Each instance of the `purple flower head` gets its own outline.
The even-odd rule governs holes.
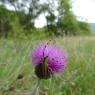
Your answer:
[[[37,46],[32,55],[33,64],[35,64],[37,68],[40,67],[41,69],[41,65],[44,64],[46,64],[47,68],[48,68],[47,72],[48,74],[48,70],[53,74],[56,73],[58,73],[64,69],[67,63],[68,59],[66,52],[63,51],[53,45],[50,45],[46,43],[42,44],[41,44]],[[41,70],[38,71],[40,72]]]

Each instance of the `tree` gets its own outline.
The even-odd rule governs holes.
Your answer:
[[[54,13],[56,9],[55,2],[55,0],[47,0],[47,2],[45,2],[41,5],[42,9],[41,13],[44,13],[44,15],[46,19],[46,24],[45,28],[47,33],[49,33],[49,35],[54,35],[52,34],[56,35],[57,33],[56,21],[56,17]]]
[[[0,0],[1,1],[3,5],[9,5],[13,7],[14,7],[14,11],[15,11],[19,19],[19,21],[24,27],[26,30],[28,28],[29,30],[30,26],[32,26],[34,27],[34,22],[37,17],[38,17],[41,12],[41,7],[39,1],[41,0],[21,0],[21,3],[20,0]]]
[[[62,32],[63,30],[66,35],[70,34],[74,34],[75,35],[79,32],[79,28],[78,23],[75,16],[74,15],[71,9],[72,7],[71,8],[71,4],[70,0],[59,0],[58,4],[59,4],[58,10],[59,12],[58,21],[57,25],[60,30],[61,30]]]
[[[91,30],[90,25],[86,22],[80,21],[78,22],[81,32],[81,34],[86,34],[84,35],[91,34]]]
[[[0,36],[6,37],[11,28],[9,17],[8,15],[9,15],[7,10],[6,9],[3,5],[0,5]]]

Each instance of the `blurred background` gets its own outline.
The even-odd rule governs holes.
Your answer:
[[[0,0],[0,38],[2,37],[6,38],[9,37],[20,36],[23,38],[25,37],[30,38],[34,35],[36,36],[39,35],[39,37],[54,36],[58,36],[71,35],[93,35],[95,30],[95,25],[94,23],[95,19],[95,15],[94,11],[95,7],[95,1],[93,0]]]

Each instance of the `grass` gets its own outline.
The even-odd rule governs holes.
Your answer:
[[[68,52],[69,59],[67,68],[59,75],[54,76],[53,78],[48,80],[44,80],[41,82],[40,89],[41,92],[47,92],[48,94],[49,95],[95,95],[95,37],[66,37],[64,38],[56,38],[53,42],[59,46],[64,49]],[[5,39],[0,39],[0,95],[27,95],[26,93],[33,91],[34,88],[36,83],[36,76],[34,75],[34,71],[33,66],[31,63],[31,53],[34,48],[40,41],[41,40],[33,40],[35,39],[27,40],[19,41],[19,40],[15,42],[13,40]],[[24,76],[23,79],[17,79],[18,75],[22,75]]]

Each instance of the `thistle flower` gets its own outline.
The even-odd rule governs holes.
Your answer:
[[[57,73],[61,72],[66,66],[68,59],[66,52],[61,50],[53,45],[50,45],[46,43],[42,44],[41,44],[36,47],[32,55],[32,60],[34,65],[35,63],[35,72],[38,78],[42,79],[46,79],[50,78],[51,75]]]

